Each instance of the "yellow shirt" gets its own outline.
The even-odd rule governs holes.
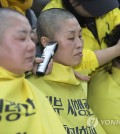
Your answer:
[[[17,75],[10,72],[0,67],[0,134],[64,134],[66,133],[60,121],[54,112],[52,108],[45,97],[44,96],[42,92],[32,85],[29,81],[24,78],[24,75]]]

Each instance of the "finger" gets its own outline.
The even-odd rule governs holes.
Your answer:
[[[32,72],[34,72],[32,73],[36,75],[37,68],[39,63],[40,63],[44,60],[42,58],[38,57],[37,56],[34,60]]]
[[[34,61],[35,64],[41,63],[43,60],[42,58],[38,57],[36,57]]]
[[[48,65],[47,69],[45,73],[46,75],[51,73],[52,71],[53,65],[53,61],[52,58]]]
[[[78,78],[80,80],[85,81],[89,81],[90,80],[90,76],[84,76],[79,73],[75,71],[74,72],[74,73],[77,79]]]

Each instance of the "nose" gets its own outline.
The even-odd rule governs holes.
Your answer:
[[[28,41],[28,47],[29,45],[28,49],[29,51],[33,51],[34,50],[35,51],[36,50],[36,46],[34,41],[30,39]]]
[[[82,48],[83,47],[83,43],[84,43],[82,38],[77,38],[76,43],[77,48]]]

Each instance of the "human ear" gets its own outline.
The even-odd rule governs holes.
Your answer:
[[[44,47],[49,43],[49,39],[47,37],[43,36],[42,38],[41,36],[41,43]]]

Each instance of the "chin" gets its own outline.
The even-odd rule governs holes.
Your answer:
[[[73,66],[76,66],[80,64],[80,60],[75,62],[74,61]]]
[[[78,64],[82,63],[81,62],[81,58],[80,58],[75,62]]]

